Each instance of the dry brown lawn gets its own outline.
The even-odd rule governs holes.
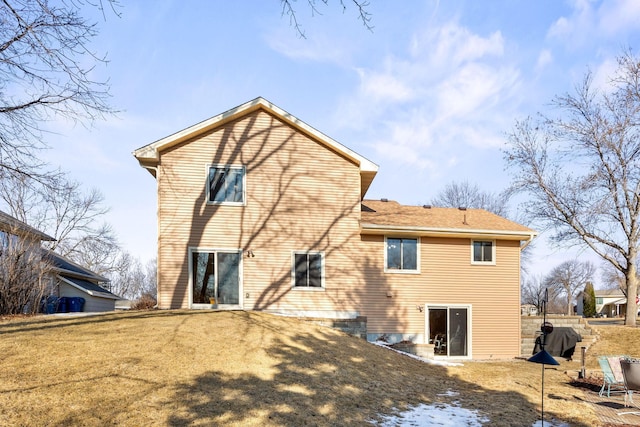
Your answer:
[[[336,331],[292,319],[251,312],[175,311],[147,311],[70,318],[50,316],[0,321],[0,425],[44,426],[89,425],[171,426],[192,425],[283,426],[368,425],[381,414],[388,414],[420,403],[431,404],[440,402],[477,410],[489,419],[492,426],[530,426],[539,419],[541,366],[521,361],[466,362],[460,367],[445,367],[427,364]],[[575,426],[593,426],[598,424],[592,408],[583,401],[583,389],[571,386],[564,370],[577,368],[577,362],[564,362],[562,367],[545,370],[545,419],[555,418]],[[617,329],[633,334],[638,331],[602,327],[603,339],[595,345],[604,345],[610,339],[618,343]],[[636,334],[624,338],[640,342]],[[617,348],[607,347],[605,351],[617,353]]]

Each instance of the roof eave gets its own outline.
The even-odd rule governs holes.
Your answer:
[[[465,229],[409,226],[389,225],[366,223],[361,223],[361,232],[364,234],[405,234],[410,235],[450,237],[465,238],[474,237],[498,239],[509,240],[530,240],[538,235],[535,231],[500,230],[480,229]]]
[[[293,127],[321,142],[328,147],[358,165],[362,174],[375,175],[378,170],[378,165],[360,155],[272,103],[261,97],[260,97],[208,119],[133,151],[134,155],[142,167],[149,169],[157,165],[161,151],[188,140],[199,134],[223,125],[228,122],[259,109],[268,111],[276,115]],[[362,196],[366,191],[373,177],[363,182]]]
[[[99,292],[86,289],[78,285],[67,279],[63,276],[57,275],[58,278],[63,281],[67,284],[91,296],[99,297],[117,300],[122,298],[114,294]]]

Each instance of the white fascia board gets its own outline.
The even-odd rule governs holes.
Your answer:
[[[332,149],[358,164],[361,171],[372,172],[378,172],[378,166],[374,163],[312,127],[301,120],[275,105],[262,97],[260,97],[201,122],[133,151],[133,155],[140,161],[148,160],[157,161],[159,157],[159,151],[179,143],[195,135],[222,124],[244,114],[262,107],[270,111],[297,128],[319,140]]]
[[[536,232],[494,230],[474,229],[460,229],[446,228],[426,227],[404,226],[396,226],[362,223],[361,227],[363,234],[413,234],[423,236],[437,236],[460,237],[470,238],[471,237],[494,238],[508,240],[530,240],[537,236]]]
[[[75,288],[91,296],[100,297],[104,298],[118,300],[123,298],[121,298],[112,294],[108,294],[100,292],[96,292],[85,289],[70,281],[61,276],[57,275],[58,279]]]

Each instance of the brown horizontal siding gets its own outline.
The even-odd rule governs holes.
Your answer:
[[[350,300],[346,295],[360,279],[353,277],[352,255],[342,249],[358,239],[359,197],[359,171],[357,166],[283,124],[264,112],[258,112],[162,153],[158,177],[159,189],[159,257],[161,308],[188,306],[188,265],[187,252],[189,247],[212,248],[252,249],[256,257],[242,259],[244,308],[318,310],[345,310]],[[233,164],[246,166],[246,206],[207,205],[205,201],[208,164]],[[327,284],[325,291],[309,292],[291,289],[291,253],[295,250],[315,250],[325,252]]]
[[[421,245],[421,275],[384,273],[384,238],[380,236],[359,236],[360,204],[360,174],[357,166],[318,143],[283,124],[265,112],[256,112],[162,152],[157,176],[158,188],[159,236],[158,240],[159,304],[161,308],[188,307],[188,248],[251,249],[256,256],[242,259],[242,291],[244,308],[316,311],[357,311],[368,318],[368,330],[374,333],[399,332],[425,334],[425,312],[418,309],[426,304],[470,304],[472,308],[472,351],[475,358],[512,356],[519,354],[519,242],[498,241],[496,266],[471,265],[470,241],[466,239],[423,238]],[[207,205],[206,198],[207,166],[211,164],[232,164],[246,166],[246,206]],[[318,291],[292,289],[291,278],[292,250],[321,250],[325,255],[325,289]]]
[[[472,265],[470,259],[470,239],[422,238],[420,248],[420,274],[380,273],[384,268],[384,236],[363,236],[362,241],[370,258],[375,261],[366,271],[368,292],[361,314],[368,317],[368,328],[370,333],[403,332],[409,334],[425,334],[425,312],[419,309],[425,305],[452,304],[471,305],[472,323],[472,350],[474,358],[511,357],[519,354],[519,252],[518,241],[497,241],[496,265]]]

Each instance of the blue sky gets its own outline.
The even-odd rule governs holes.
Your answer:
[[[279,0],[209,1],[156,0],[131,2],[120,9],[121,17],[95,15],[100,32],[93,46],[98,53],[107,54],[109,64],[95,68],[96,79],[110,79],[113,107],[121,112],[88,128],[66,122],[50,123],[48,162],[69,171],[74,178],[101,191],[111,209],[106,220],[113,225],[124,248],[144,261],[156,255],[156,212],[155,179],[138,165],[131,151],[261,95],[381,167],[366,197],[394,199],[405,204],[427,204],[448,182],[468,180],[486,191],[498,192],[510,185],[501,150],[516,119],[547,109],[552,96],[572,90],[589,68],[601,83],[615,66],[615,58],[626,48],[640,49],[640,2],[634,0],[454,1],[370,1],[373,33],[364,28],[349,0],[344,14],[337,0],[317,7],[322,14],[313,16],[305,0],[293,3],[307,38],[301,39],[282,14]],[[542,241],[537,250],[535,268],[542,275],[568,253],[564,250],[549,250]]]

